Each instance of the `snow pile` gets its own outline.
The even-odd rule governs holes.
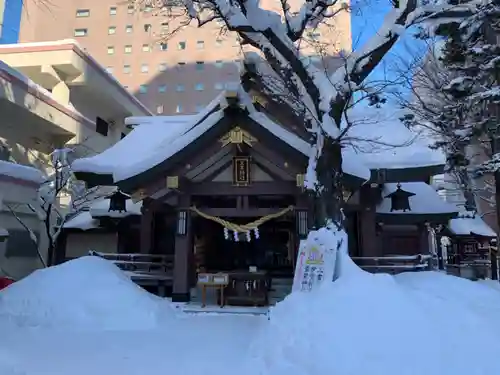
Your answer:
[[[97,257],[84,257],[53,267],[37,271],[0,292],[0,323],[12,323],[20,327],[31,327],[94,330],[137,330],[154,328],[173,312],[167,302],[143,290],[135,284],[120,270],[112,263]]]
[[[409,375],[500,374],[500,361],[496,360],[500,343],[500,291],[485,285],[433,272],[411,273],[394,277],[386,274],[369,274],[356,267],[349,258],[341,255],[339,259],[343,271],[339,279],[332,283],[324,283],[317,289],[309,293],[295,292],[273,309],[269,327],[251,349],[251,360],[245,367],[253,366],[249,373],[280,375],[327,374],[336,375]],[[463,358],[490,358],[490,360],[464,361]]]

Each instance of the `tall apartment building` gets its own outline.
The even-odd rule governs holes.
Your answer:
[[[197,112],[212,100],[228,83],[239,80],[238,68],[242,57],[242,49],[233,34],[221,34],[221,27],[215,21],[199,29],[194,26],[188,26],[166,39],[177,26],[175,19],[168,21],[164,16],[156,15],[153,9],[138,13],[118,0],[52,0],[45,6],[36,5],[33,0],[25,0],[19,38],[19,42],[35,42],[74,38],[102,65],[156,114],[187,114]],[[335,25],[323,30],[307,34],[310,41],[317,44],[321,40],[329,51],[351,50],[350,15],[345,11],[335,18]],[[274,0],[264,0],[271,7],[280,7],[279,2]],[[315,54],[315,48],[305,46],[311,54]]]

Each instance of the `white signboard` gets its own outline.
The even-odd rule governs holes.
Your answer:
[[[323,252],[319,246],[311,244],[304,240],[303,239],[300,243],[297,259],[294,276],[292,291],[310,291],[323,281],[325,269],[324,270],[325,261]]]

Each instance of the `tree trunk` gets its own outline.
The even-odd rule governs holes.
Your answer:
[[[47,246],[47,266],[51,267],[54,263],[55,257],[55,246],[52,235],[51,221],[52,205],[53,204],[49,204],[46,212],[45,223],[45,230],[47,238],[48,243]]]
[[[316,172],[318,181],[322,189],[315,192],[314,203],[314,222],[316,229],[326,226],[329,222],[333,222],[339,228],[343,228],[342,199],[342,186],[341,182],[342,172],[342,156],[340,143],[336,140],[329,137],[325,139],[322,152],[318,160]]]

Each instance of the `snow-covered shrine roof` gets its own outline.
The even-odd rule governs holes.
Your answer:
[[[272,120],[264,113],[256,110],[250,97],[239,84],[222,93],[199,114],[188,116],[160,116],[127,118],[127,124],[136,126],[126,137],[110,148],[98,155],[76,160],[72,166],[74,172],[81,175],[92,174],[108,176],[107,183],[111,184],[126,180],[153,168],[176,154],[211,129],[215,127],[224,116],[224,112],[228,105],[228,101],[237,97],[240,107],[245,107],[248,111],[248,117],[306,157],[310,155],[311,145],[291,131]],[[388,121],[381,121],[383,108],[375,117],[370,113],[363,113],[368,120],[363,120],[349,130],[347,143],[343,149],[343,169],[345,174],[353,176],[363,181],[369,180],[374,169],[407,169],[433,166],[442,167],[444,159],[420,142],[411,142],[416,137],[395,118]]]
[[[408,182],[399,184],[402,190],[415,194],[409,198],[410,211],[405,211],[399,210],[391,211],[391,199],[387,197],[391,193],[395,192],[398,187],[398,183],[384,183],[382,190],[382,200],[378,205],[376,209],[377,215],[382,216],[387,219],[390,214],[395,222],[402,225],[404,220],[408,221],[408,225],[417,222],[423,222],[422,215],[436,218],[440,218],[443,222],[456,216],[458,212],[457,206],[443,200],[432,186],[424,182]],[[406,215],[403,221],[401,215]],[[391,220],[383,220],[389,223]],[[432,218],[427,221],[432,221]]]
[[[79,229],[84,231],[99,228],[99,218],[105,217],[116,218],[123,218],[131,216],[141,216],[142,201],[134,203],[131,199],[126,201],[126,211],[119,212],[117,211],[109,211],[109,197],[97,199],[85,210],[78,213],[63,224],[63,229]]]
[[[445,162],[444,154],[439,150],[429,149],[429,143],[425,138],[423,134],[419,134],[410,130],[403,125],[400,119],[402,115],[401,111],[388,105],[378,108],[359,105],[348,112],[349,121],[353,124],[349,129],[344,141],[347,145],[345,154],[347,158],[353,153],[362,158],[364,165],[372,170],[381,169],[400,169],[436,166],[436,170],[441,169]]]
[[[451,232],[456,235],[461,236],[475,236],[491,238],[496,238],[497,234],[495,232],[483,219],[476,215],[469,217],[460,217],[450,220],[448,227]]]

